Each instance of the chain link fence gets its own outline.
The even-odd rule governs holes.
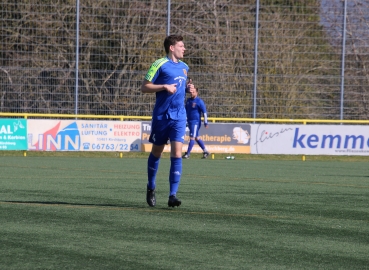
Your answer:
[[[0,55],[0,112],[13,112],[146,116],[151,115],[156,95],[141,94],[140,88],[144,75],[153,61],[165,55],[163,41],[168,32],[183,35],[186,49],[184,61],[190,66],[190,76],[199,88],[199,93],[206,103],[209,117],[323,119],[368,119],[369,113],[368,71],[369,51],[369,0],[342,0],[211,0],[195,1],[139,0],[135,1],[113,0],[105,1],[79,0],[1,0]]]

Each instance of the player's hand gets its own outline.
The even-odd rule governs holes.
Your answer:
[[[164,87],[166,90],[170,95],[174,94],[177,90],[176,85],[178,84],[171,84],[169,85],[164,85]]]
[[[189,79],[189,80],[186,87],[186,92],[188,93],[192,90],[190,89],[194,89],[195,88],[193,82],[192,84],[192,79]]]
[[[208,128],[209,127],[208,124],[204,124],[205,128]]]

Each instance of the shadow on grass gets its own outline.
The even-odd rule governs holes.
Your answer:
[[[162,206],[150,207],[145,203],[139,204],[108,204],[86,203],[74,203],[58,201],[26,201],[6,200],[4,201],[0,201],[0,203],[8,204],[31,205],[57,206],[78,207],[83,207],[90,208],[88,207],[101,208],[105,208],[128,209],[132,209],[149,210],[147,209],[154,210],[171,210],[179,208],[177,207],[173,208],[173,207]]]
[[[6,200],[8,201],[0,201],[4,203],[15,204],[24,204],[45,205],[53,205],[57,206],[58,205],[71,206],[92,207],[101,207],[130,208],[149,208],[144,205],[132,204],[107,204],[87,203],[73,203],[58,201],[12,201]]]

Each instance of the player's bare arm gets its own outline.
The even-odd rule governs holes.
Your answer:
[[[176,84],[171,84],[157,85],[152,83],[152,82],[145,80],[144,80],[141,87],[141,92],[144,93],[154,93],[159,92],[165,90],[170,94],[174,94],[176,91]]]

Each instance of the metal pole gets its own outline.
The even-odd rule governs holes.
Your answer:
[[[254,53],[254,69],[253,94],[253,118],[256,118],[256,107],[257,87],[257,83],[258,63],[258,38],[259,18],[259,0],[256,0],[256,7],[255,32],[255,43],[254,48],[255,46]]]
[[[167,9],[167,36],[171,35],[170,34],[170,20],[171,6],[171,2],[172,1],[168,0]]]
[[[347,0],[344,0],[343,22],[342,39],[342,51],[341,70],[341,94],[340,113],[340,120],[343,120],[343,115],[344,97],[344,84],[345,64],[345,57],[346,31],[346,27],[347,7]]]
[[[75,60],[76,64],[75,65],[75,113],[77,116],[78,112],[78,81],[79,73],[78,75],[79,69],[79,26],[79,0],[76,0],[76,48],[75,55],[76,53]]]

